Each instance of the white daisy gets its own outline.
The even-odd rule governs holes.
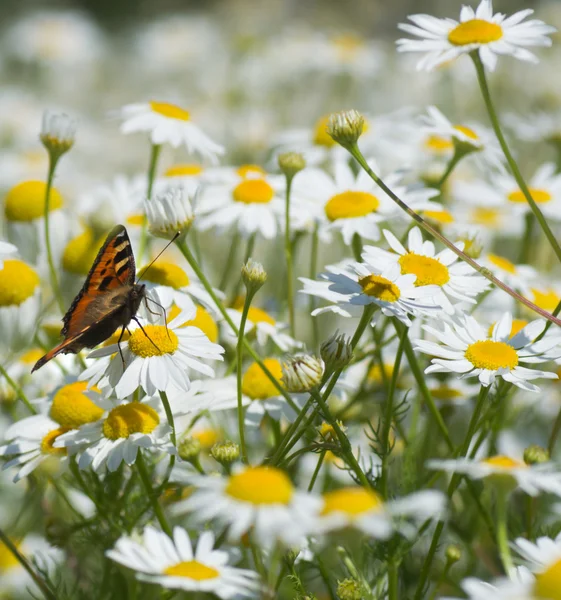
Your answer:
[[[188,533],[180,527],[174,527],[172,540],[166,534],[149,526],[144,529],[141,541],[124,535],[117,541],[115,547],[106,553],[109,558],[135,571],[137,580],[159,585],[165,588],[178,589],[190,592],[202,592],[214,594],[224,600],[232,598],[255,597],[259,591],[258,574],[252,571],[229,566],[230,557],[227,551],[213,549],[215,542],[213,533],[209,531],[202,532],[194,550]]]
[[[180,187],[184,189],[188,196],[194,198],[205,175],[205,169],[202,164],[194,163],[175,163],[164,171],[163,175],[157,179],[154,184],[154,189],[156,194],[164,193],[170,188]]]
[[[238,466],[230,477],[192,477],[191,484],[196,488],[188,498],[174,505],[173,512],[177,514],[189,513],[192,520],[197,523],[206,523],[210,520],[215,520],[222,526],[228,526],[228,538],[233,541],[239,540],[242,535],[249,531],[257,544],[269,549],[279,540],[290,546],[299,546],[303,541],[309,529],[311,518],[319,510],[320,500],[295,488],[286,474],[281,470],[273,467],[259,466]]]
[[[492,581],[492,583],[488,583],[473,577],[467,578],[460,583],[461,587],[467,596],[468,600],[536,600],[533,590],[536,579],[526,567],[518,567],[509,574],[510,578],[502,577]],[[459,598],[455,598],[443,597],[442,600],[459,600]]]
[[[526,561],[526,565],[533,574],[534,581],[531,587],[532,594],[527,596],[529,600],[536,598],[550,598],[555,599],[559,597],[559,591],[561,588],[561,534],[554,539],[544,537],[540,537],[533,543],[523,538],[517,538],[514,543],[513,547],[520,555]]]
[[[520,11],[509,17],[501,13],[493,14],[492,0],[482,0],[476,10],[465,5],[461,9],[459,22],[449,18],[441,19],[425,14],[412,15],[408,17],[413,24],[400,24],[398,28],[420,39],[401,39],[397,41],[399,52],[419,52],[427,54],[417,63],[417,69],[430,70],[459,56],[478,50],[483,64],[492,72],[495,68],[499,55],[510,55],[520,60],[531,62],[538,62],[537,57],[526,47],[549,47],[552,42],[548,36],[557,30],[539,20],[522,21],[534,12],[531,8]]]
[[[130,338],[120,346],[115,344],[96,350],[88,355],[93,358],[113,355],[103,373],[97,373],[89,379],[90,385],[96,385],[105,390],[113,390],[119,398],[126,398],[140,386],[149,395],[153,395],[158,391],[188,391],[190,384],[189,370],[193,370],[210,377],[214,377],[214,370],[202,360],[223,360],[221,355],[225,351],[220,345],[210,342],[207,337],[199,328],[191,326],[183,327],[184,323],[195,317],[195,310],[182,312],[168,324],[146,324],[141,327],[130,327],[131,333]],[[82,380],[87,376],[82,373]]]
[[[171,239],[178,233],[186,233],[192,224],[194,217],[190,201],[184,189],[180,187],[171,187],[161,194],[157,194],[151,199],[145,199],[144,206],[145,211],[148,221],[149,229],[152,234],[157,236]]]
[[[536,283],[538,275],[538,271],[533,267],[529,265],[517,265],[504,256],[492,253],[486,253],[480,257],[479,262],[481,265],[486,267],[498,278],[509,286],[525,295],[527,295],[532,286],[532,283]]]
[[[175,148],[184,145],[189,153],[197,153],[213,163],[217,163],[217,157],[224,154],[224,148],[214,142],[196,125],[191,120],[191,115],[187,110],[170,103],[154,101],[144,103],[137,103],[124,106],[121,110],[121,116],[123,120],[121,127],[121,132],[127,134],[142,131],[149,132],[151,142],[156,145],[166,143]]]
[[[375,246],[365,246],[362,257],[365,263],[373,265],[383,269],[392,264],[400,266],[401,275],[416,274],[415,287],[422,287],[428,285],[435,286],[439,289],[433,298],[434,304],[440,305],[447,313],[451,314],[455,311],[451,301],[476,303],[475,297],[488,288],[487,280],[479,275],[471,266],[462,261],[458,261],[458,256],[449,249],[445,249],[437,254],[433,241],[423,241],[422,233],[418,227],[414,227],[408,234],[407,248],[402,245],[396,237],[388,230],[382,231],[393,252],[389,252]],[[461,250],[464,246],[463,242],[457,242],[456,246]]]
[[[492,329],[492,333],[487,332],[472,316],[462,315],[451,318],[442,331],[429,326],[423,326],[425,330],[436,338],[437,342],[422,340],[415,340],[416,349],[433,357],[431,366],[426,369],[425,373],[442,372],[451,372],[460,374],[464,377],[477,376],[482,386],[490,386],[498,376],[525,390],[538,392],[539,388],[528,381],[539,378],[557,379],[556,373],[541,371],[524,367],[520,363],[532,364],[549,361],[561,355],[558,336],[545,338],[536,343],[532,342],[544,328],[544,321],[539,319],[531,322],[512,336],[512,317],[510,313],[505,313]]]

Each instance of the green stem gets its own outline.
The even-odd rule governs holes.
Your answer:
[[[317,274],[318,250],[319,244],[319,223],[316,223],[312,234],[310,260],[310,269],[309,276],[311,279],[315,279]],[[319,349],[319,327],[317,318],[312,316],[313,348],[316,353]],[[312,313],[316,307],[316,298],[310,294],[309,301],[309,312]]]
[[[313,399],[311,395],[307,402],[299,413],[294,422],[289,427],[278,445],[272,458],[268,461],[275,465],[279,462],[280,458],[284,455],[285,448],[288,443],[304,418],[307,412],[313,403]]]
[[[351,154],[368,174],[386,194],[424,230],[442,243],[475,270],[509,295],[543,317],[561,327],[561,320],[557,318],[519,294],[492,274],[490,270],[480,265],[473,259],[453,244],[452,242],[433,227],[399,198],[373,171],[360,151],[356,144],[348,149]]]
[[[326,452],[324,449],[320,454],[317,464],[309,484],[308,488],[308,492],[312,492],[314,486],[324,460]]]
[[[242,461],[246,464],[248,464],[247,450],[246,450],[244,426],[244,414],[242,402],[242,373],[243,351],[244,332],[248,313],[254,293],[248,292],[245,299],[241,317],[236,351],[237,355],[237,363],[236,367],[237,377],[237,405],[238,421],[241,455]]]
[[[388,600],[398,600],[398,570],[397,566],[393,560],[389,561],[387,566],[388,570]]]
[[[466,156],[466,152],[461,152],[456,149],[453,156],[449,162],[444,172],[439,180],[436,184],[435,188],[436,186],[440,191],[442,188],[454,169],[464,156]]]
[[[352,238],[352,249],[354,257],[357,262],[362,262],[362,243],[361,236],[357,233],[355,233]]]
[[[246,264],[251,257],[255,246],[256,237],[256,233],[254,233],[249,236],[247,243],[246,250],[244,257],[243,264]],[[240,276],[235,285],[231,295],[229,299],[229,305],[232,305],[236,299],[239,293],[242,281]]]
[[[170,438],[174,446],[177,446],[176,433],[173,414],[166,392],[160,390],[160,396],[164,409],[168,423],[171,428]],[[168,482],[176,460],[176,456],[172,454],[162,482],[158,489],[158,495],[160,495],[164,490]]]
[[[548,451],[550,455],[552,455],[559,433],[561,430],[561,409],[560,409],[554,423],[548,443]]]
[[[499,551],[500,558],[506,573],[508,575],[514,570],[514,566],[509,546],[508,529],[508,501],[507,492],[504,490],[498,490],[497,507],[497,526],[496,530],[497,540],[497,544]]]
[[[534,228],[536,221],[535,217],[531,213],[527,213],[525,217],[525,229],[520,251],[517,262],[520,264],[524,264],[529,261],[531,249],[532,249],[533,235]]]
[[[34,415],[38,413],[28,399],[23,390],[10,376],[2,365],[0,365],[0,373],[6,380],[9,385],[14,391],[16,394],[22,401],[30,412]]]
[[[286,262],[287,290],[287,295],[289,322],[289,329],[291,337],[295,338],[295,323],[294,300],[294,281],[292,252],[292,248],[290,230],[290,199],[293,177],[286,175],[286,182],[285,205],[285,233],[284,246]]]
[[[228,252],[227,258],[222,275],[220,281],[219,288],[221,291],[225,291],[232,269],[241,237],[239,231],[236,230],[233,236]]]
[[[550,244],[560,262],[561,262],[561,247],[534,199],[533,198],[527,185],[504,137],[500,124],[491,96],[483,64],[478,51],[471,52],[471,57],[474,63],[480,88],[486,108],[490,118],[493,129],[512,173],[519,187]]]
[[[147,177],[147,189],[146,196],[148,200],[152,200],[153,187],[156,175],[158,160],[161,152],[162,146],[161,144],[152,144],[151,147]],[[145,215],[142,222],[142,226],[137,257],[138,263],[141,264],[147,247],[147,219]]]
[[[54,263],[50,238],[50,229],[49,225],[51,192],[56,166],[58,162],[58,158],[49,153],[49,160],[48,175],[45,193],[44,229],[44,233],[47,258],[52,289],[61,313],[65,314],[65,304],[62,296]]]
[[[151,503],[156,517],[163,531],[170,537],[172,537],[172,530],[168,523],[157,496],[154,492],[146,466],[143,458],[141,449],[139,449],[137,454],[136,465],[143,485],[146,493]]]

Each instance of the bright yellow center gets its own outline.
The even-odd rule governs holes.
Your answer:
[[[553,289],[549,289],[544,291],[532,288],[533,298],[534,303],[541,308],[550,312],[553,312],[556,307],[561,299],[561,298]]]
[[[198,581],[214,579],[220,576],[219,571],[213,568],[203,564],[195,560],[184,561],[169,567],[163,571],[164,574],[171,577],[182,577]]]
[[[202,429],[190,432],[192,437],[200,442],[202,449],[210,449],[213,445],[219,441],[220,437],[219,433],[217,430],[210,428]]]
[[[446,401],[453,400],[457,398],[462,397],[462,393],[458,390],[453,388],[446,385],[441,385],[437,387],[430,390],[432,396],[437,399]]]
[[[443,286],[449,281],[450,277],[448,268],[435,258],[419,255],[413,252],[409,252],[399,258],[398,263],[401,265],[401,274],[414,274],[417,278],[415,282],[416,287],[431,285]]]
[[[87,388],[87,382],[75,382],[64,386],[58,390],[54,397],[50,410],[49,416],[63,427],[70,429],[78,429],[81,425],[99,420],[105,411],[99,407],[84,393]]]
[[[447,152],[453,149],[453,143],[449,140],[443,137],[435,135],[429,135],[425,140],[424,144],[427,149],[433,152],[440,153]]]
[[[515,265],[507,259],[498,255],[497,255],[491,253],[487,255],[488,260],[494,265],[507,272],[514,275],[517,273],[517,269]]]
[[[470,344],[465,352],[465,358],[472,363],[475,368],[490,370],[497,370],[502,368],[513,369],[518,365],[518,354],[514,348],[503,342],[488,340],[484,340]]]
[[[64,269],[68,272],[80,275],[87,275],[103,243],[103,239],[95,236],[91,229],[87,228],[84,232],[71,240],[67,245],[63,253],[62,262]]]
[[[258,466],[254,467],[248,467],[243,471],[230,477],[227,485],[225,491],[228,495],[242,501],[258,505],[264,505],[279,504],[288,505],[293,495],[294,490],[291,482],[287,475],[279,469],[273,467]]]
[[[561,600],[561,559],[553,563],[544,571],[535,575],[535,581],[533,591],[535,598],[541,600]]]
[[[440,211],[428,210],[423,212],[424,217],[438,223],[445,224],[449,224],[454,222],[454,218],[450,212],[444,210]]]
[[[19,360],[24,364],[33,365],[44,355],[44,351],[39,348],[34,348],[29,350],[22,355]]]
[[[183,326],[195,326],[202,330],[211,342],[216,342],[218,339],[218,334],[219,332],[217,324],[209,312],[201,306],[197,306],[195,318],[186,322]]]
[[[392,303],[400,299],[400,291],[398,287],[389,280],[381,276],[373,274],[360,278],[358,282],[362,288],[364,294],[378,299],[383,301]]]
[[[452,30],[448,35],[449,42],[454,45],[461,46],[472,44],[485,44],[497,41],[503,37],[503,29],[498,25],[482,19],[473,19],[468,21],[461,23]]]
[[[165,117],[183,121],[187,121],[191,118],[189,112],[175,105],[170,103],[150,101],[150,106],[151,110]]]
[[[511,331],[509,337],[511,338],[524,328],[528,323],[528,321],[523,319],[513,319],[512,324]],[[494,330],[495,324],[492,324],[489,328],[488,335],[491,336]]]
[[[316,122],[314,129],[313,136],[313,144],[326,147],[333,147],[336,143],[327,132],[327,128],[329,120],[329,115],[322,117]]]
[[[268,182],[261,178],[255,179],[246,179],[239,183],[234,189],[232,193],[234,201],[246,204],[254,204],[252,203],[263,204],[268,203],[274,198],[274,191],[272,187]]]
[[[324,209],[327,217],[331,222],[339,219],[354,218],[365,216],[377,210],[380,204],[378,199],[372,194],[359,191],[347,191],[335,195],[327,202]]]
[[[258,176],[262,178],[266,175],[266,171],[258,165],[252,164],[244,164],[237,168],[236,171],[237,175],[242,178],[245,178],[249,176]]]
[[[190,282],[189,278],[183,269],[174,263],[158,261],[149,267],[144,267],[139,270],[138,275],[139,279],[143,279],[153,283],[178,289],[188,286]]]
[[[127,438],[131,435],[138,433],[149,434],[159,425],[160,421],[159,417],[156,411],[148,405],[135,402],[120,405],[112,409],[106,418],[103,424],[103,434],[107,439],[116,440],[122,438]]]
[[[274,326],[276,323],[275,319],[272,317],[265,311],[259,308],[250,306],[248,313],[248,320],[255,324],[264,322]],[[232,304],[232,307],[242,313],[245,301],[244,296],[238,296]]]
[[[242,380],[242,393],[253,400],[263,400],[280,395],[277,389],[265,374],[258,363],[253,363],[246,371]],[[280,361],[274,358],[267,358],[263,360],[264,364],[281,386],[282,368]]]
[[[323,495],[324,503],[322,514],[325,515],[335,512],[342,512],[351,517],[355,517],[371,511],[380,512],[383,507],[383,501],[376,492],[359,487],[348,487],[337,490],[328,492]]]
[[[170,167],[165,171],[164,176],[169,177],[195,176],[200,175],[203,171],[203,166],[196,164],[177,164]]]
[[[161,356],[165,354],[172,354],[178,349],[178,339],[176,334],[171,330],[164,326],[158,325],[145,325],[143,330],[139,328],[132,333],[128,341],[128,347],[132,353],[143,358],[147,358],[155,356]]]
[[[466,126],[461,125],[457,125],[453,128],[457,131],[463,134],[467,137],[474,140],[477,140],[478,138],[477,134],[470,128]]]
[[[10,259],[4,261],[4,267],[0,271],[0,307],[5,306],[21,305],[26,300],[32,296],[39,285],[40,281],[39,277],[35,271],[22,261]]]
[[[26,222],[34,220],[44,216],[45,210],[45,203],[46,185],[44,181],[32,181],[23,182],[13,187],[7,194],[5,200],[5,216],[10,221]],[[53,211],[61,208],[63,204],[63,199],[59,192],[54,188],[51,188],[49,210]]]
[[[383,383],[384,377],[379,363],[373,365],[368,372],[367,377],[368,381],[379,384]],[[394,365],[390,363],[384,363],[384,371],[386,379],[389,380],[392,376],[394,368]]]
[[[144,214],[130,214],[126,219],[127,226],[128,225],[137,226],[141,226],[145,223],[146,218]]]
[[[504,455],[498,455],[487,458],[481,461],[481,463],[507,470],[521,468],[526,468],[526,466],[523,462],[516,460]]]
[[[349,61],[356,57],[357,52],[364,46],[364,41],[358,36],[351,34],[342,34],[332,38],[332,42],[339,54],[340,59],[343,61]]]
[[[478,207],[474,208],[471,214],[471,219],[475,225],[476,224],[487,226],[494,227],[498,225],[500,221],[499,220],[500,214],[498,210],[494,209]]]
[[[0,542],[0,573],[4,573],[13,568],[19,567],[20,565],[19,561],[7,547],[4,543]],[[13,539],[11,541],[18,549],[21,553],[21,548],[19,543]]]
[[[69,428],[61,427],[47,433],[43,438],[41,442],[41,453],[46,454],[64,456],[67,452],[66,448],[57,448],[53,447],[55,440],[61,435],[67,432]]]
[[[537,204],[544,204],[550,202],[552,199],[552,195],[547,191],[543,189],[530,188],[529,190],[532,198]],[[527,202],[526,198],[521,190],[517,190],[508,194],[507,198],[510,202],[517,203],[525,203]]]

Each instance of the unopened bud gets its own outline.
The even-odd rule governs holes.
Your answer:
[[[343,368],[351,361],[353,354],[352,347],[350,343],[350,339],[343,334],[338,334],[337,330],[332,336],[321,345],[320,350],[320,355],[324,362],[328,371]]]
[[[282,380],[286,389],[288,392],[299,393],[308,391],[321,382],[324,371],[322,360],[309,355],[297,355],[288,358],[282,365]]]
[[[76,121],[65,113],[58,113],[47,110],[43,113],[40,137],[41,141],[53,159],[57,159],[65,153],[70,150],[74,143],[76,130]]]
[[[462,555],[460,547],[456,545],[449,545],[446,549],[445,553],[446,559],[448,563],[455,563],[459,561]]]
[[[278,156],[278,164],[281,170],[288,179],[292,179],[297,173],[306,167],[306,162],[302,154],[294,152],[286,152],[288,153],[283,153]]]
[[[548,450],[544,448],[537,445],[531,445],[524,450],[523,458],[524,462],[528,465],[532,465],[547,462],[550,460],[550,454]]]
[[[483,246],[478,237],[477,234],[473,234],[469,235],[467,234],[460,237],[459,241],[463,242],[464,244],[463,252],[471,258],[475,260],[479,258],[483,250]]]
[[[179,443],[177,448],[180,458],[187,461],[192,461],[198,459],[198,456],[201,450],[201,444],[199,440],[193,437],[185,436]]]
[[[240,453],[240,449],[238,444],[232,441],[228,440],[226,441],[218,442],[211,447],[210,454],[215,460],[223,464],[228,464],[238,460]]]
[[[472,132],[471,134],[460,138],[460,137],[453,136],[452,140],[453,142],[455,152],[458,157],[462,157],[474,152],[478,152],[483,150],[483,146],[481,144],[477,143],[477,139],[475,137],[471,142],[471,135],[475,135]]]
[[[348,578],[338,582],[337,589],[337,596],[342,600],[362,600],[363,597],[361,587],[358,581],[352,578]]]
[[[328,441],[332,441],[337,439],[337,436],[333,427],[331,424],[324,422],[318,430],[321,437]],[[341,421],[337,420],[337,424],[341,431],[345,432],[346,428]]]
[[[242,279],[246,288],[249,293],[255,293],[263,286],[267,279],[267,275],[261,263],[257,262],[250,258],[242,267],[241,271]]]
[[[364,126],[364,117],[357,111],[353,109],[331,114],[328,121],[327,132],[332,139],[337,143],[347,149],[354,146],[363,132]]]

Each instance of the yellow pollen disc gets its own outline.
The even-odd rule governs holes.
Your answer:
[[[4,543],[0,542],[0,573],[4,573],[13,568],[21,566],[18,560],[8,548]],[[11,539],[12,542],[21,553],[20,543],[13,539]]]
[[[214,444],[218,442],[221,436],[220,436],[218,431],[210,428],[198,430],[191,432],[191,436],[199,441],[203,449],[210,449]]]
[[[367,376],[368,381],[378,384],[383,383],[384,379],[383,375],[382,370],[379,364],[374,364],[370,369]],[[394,368],[394,365],[389,363],[384,363],[384,372],[387,379],[389,380],[392,376]]]
[[[197,306],[195,318],[186,322],[183,326],[193,326],[197,327],[203,331],[210,341],[215,343],[218,339],[218,334],[219,332],[217,324],[209,312],[201,306]]]
[[[529,190],[532,198],[537,204],[544,204],[550,202],[552,199],[552,195],[547,191],[543,189],[530,188]],[[522,191],[521,190],[517,190],[510,193],[507,197],[510,202],[517,203],[526,203],[527,201]]]
[[[381,276],[372,274],[361,278],[358,282],[362,288],[364,294],[378,299],[383,301],[392,303],[399,300],[401,294],[399,288],[389,280]]]
[[[533,589],[533,596],[538,600],[561,600],[561,558],[553,563],[544,571],[535,575],[535,581]]]
[[[488,260],[494,265],[507,272],[514,275],[517,273],[517,269],[515,265],[507,259],[498,255],[497,255],[491,253],[487,255]]]
[[[246,204],[251,204],[255,203],[262,204],[268,203],[274,198],[274,191],[272,187],[268,182],[261,178],[255,179],[246,179],[239,183],[234,189],[232,193],[234,201]]]
[[[43,217],[45,212],[45,202],[46,184],[42,181],[25,181],[13,187],[7,194],[5,200],[5,216],[9,221],[28,222]],[[63,199],[59,192],[54,188],[51,188],[49,210],[53,211],[61,208],[63,204]]]
[[[33,365],[44,355],[44,351],[39,348],[34,348],[29,350],[22,355],[19,360],[25,364]]]
[[[327,217],[330,221],[334,221],[338,219],[362,217],[374,212],[378,209],[380,204],[378,198],[372,194],[358,191],[347,191],[335,195],[327,202],[324,209]]]
[[[248,311],[248,318],[251,322],[255,324],[264,322],[273,325],[277,322],[265,311],[259,308],[255,307],[250,307]]]
[[[58,390],[54,397],[49,414],[49,416],[63,427],[70,429],[77,429],[82,425],[100,419],[104,411],[99,407],[84,393],[87,388],[87,382],[75,382],[64,386]]]
[[[424,144],[427,149],[433,152],[440,153],[447,152],[453,149],[453,142],[447,139],[440,136],[434,135],[429,135],[425,140]]]
[[[422,211],[425,218],[429,219],[438,223],[445,224],[449,224],[454,222],[454,218],[450,212],[444,210],[442,211],[435,211],[429,210],[431,211]]]
[[[103,239],[95,236],[92,230],[88,228],[82,233],[70,241],[65,248],[62,259],[62,263],[63,267],[67,272],[79,275],[87,275],[103,243]]]
[[[444,286],[450,279],[448,268],[437,259],[410,252],[401,256],[398,261],[401,267],[401,274],[414,274],[417,278],[415,282],[416,287],[431,285]]]
[[[171,103],[160,102],[150,101],[150,107],[152,111],[157,113],[165,117],[178,120],[187,121],[191,118],[189,112]]]
[[[20,305],[33,295],[40,282],[38,275],[33,269],[23,262],[19,260],[4,260],[4,268],[0,270],[0,306],[7,306]]]
[[[526,464],[520,461],[516,460],[504,455],[497,455],[488,458],[481,461],[482,464],[486,464],[494,467],[498,467],[504,469],[526,468],[528,466]]]
[[[165,171],[164,176],[169,177],[191,176],[195,176],[200,175],[203,171],[203,166],[196,164],[177,164],[170,167]]]
[[[340,58],[344,61],[350,60],[356,57],[357,52],[364,46],[364,40],[357,36],[352,34],[342,34],[332,38],[332,42],[339,53]]]
[[[220,575],[219,571],[195,560],[184,561],[169,567],[163,571],[164,574],[171,577],[182,577],[198,581],[213,579],[217,578]]]
[[[148,405],[135,402],[130,403],[117,406],[110,411],[103,424],[103,434],[107,439],[116,440],[122,438],[127,438],[131,435],[137,433],[149,434],[159,425],[160,421],[159,417],[156,411]]]
[[[242,393],[253,400],[263,400],[280,395],[277,389],[265,374],[258,363],[253,363],[246,371],[242,379]],[[281,386],[282,368],[280,361],[274,358],[267,358],[263,360],[264,364]]]
[[[178,339],[176,334],[170,329],[164,326],[158,325],[145,325],[144,331],[139,328],[132,333],[128,341],[128,347],[132,353],[143,358],[147,358],[155,356],[161,356],[165,354],[172,354],[178,349]]]
[[[236,171],[237,175],[242,178],[245,178],[249,176],[260,176],[261,178],[265,176],[266,172],[261,166],[253,164],[244,164],[237,168]]]
[[[497,370],[503,368],[514,369],[518,364],[518,354],[514,348],[503,342],[488,340],[484,340],[470,344],[465,352],[465,358],[472,363],[475,368],[491,370]]]
[[[230,477],[227,485],[225,491],[228,495],[239,500],[258,505],[264,505],[279,504],[288,505],[293,495],[294,490],[291,481],[285,473],[277,468],[271,467],[258,466],[256,467],[248,467],[243,471]]]
[[[499,220],[500,215],[499,210],[479,207],[474,209],[471,214],[471,220],[476,224],[493,227],[498,225],[500,221]]]
[[[430,390],[433,397],[439,400],[453,400],[462,396],[462,393],[458,390],[453,388],[446,385],[440,385],[439,387],[433,388]]]
[[[478,140],[479,139],[476,133],[470,128],[466,126],[458,125],[457,125],[453,127],[457,131],[463,134],[467,137],[474,140]]]
[[[485,44],[497,41],[503,37],[503,29],[498,25],[482,19],[473,19],[468,21],[461,23],[452,30],[448,35],[448,40],[452,45],[462,46],[472,44]]]
[[[550,312],[553,312],[555,308],[561,299],[561,298],[553,289],[549,289],[544,291],[532,288],[533,298],[534,303],[541,308]]]
[[[46,454],[64,456],[67,454],[66,448],[57,448],[53,447],[54,443],[59,436],[67,432],[69,429],[64,427],[60,427],[47,433],[43,438],[41,442],[41,453]]]
[[[381,512],[383,505],[383,501],[376,492],[359,487],[348,487],[337,490],[328,492],[323,495],[324,503],[321,515],[326,515],[335,512],[342,512],[354,517],[370,511]]]
[[[316,123],[314,127],[313,138],[313,144],[326,147],[333,147],[336,143],[327,132],[327,128],[329,120],[329,114],[320,118]]]
[[[126,223],[129,225],[138,226],[142,226],[144,223],[146,218],[144,214],[130,214],[126,219]]]
[[[177,289],[188,286],[190,282],[189,278],[183,269],[174,263],[157,261],[159,262],[152,264],[149,268],[145,267],[141,268],[138,273],[138,277],[150,282],[165,286],[171,287]]]
[[[513,319],[512,324],[511,331],[509,337],[511,338],[524,328],[528,323],[528,321],[523,319]],[[493,323],[488,330],[488,335],[491,336],[496,323]]]

